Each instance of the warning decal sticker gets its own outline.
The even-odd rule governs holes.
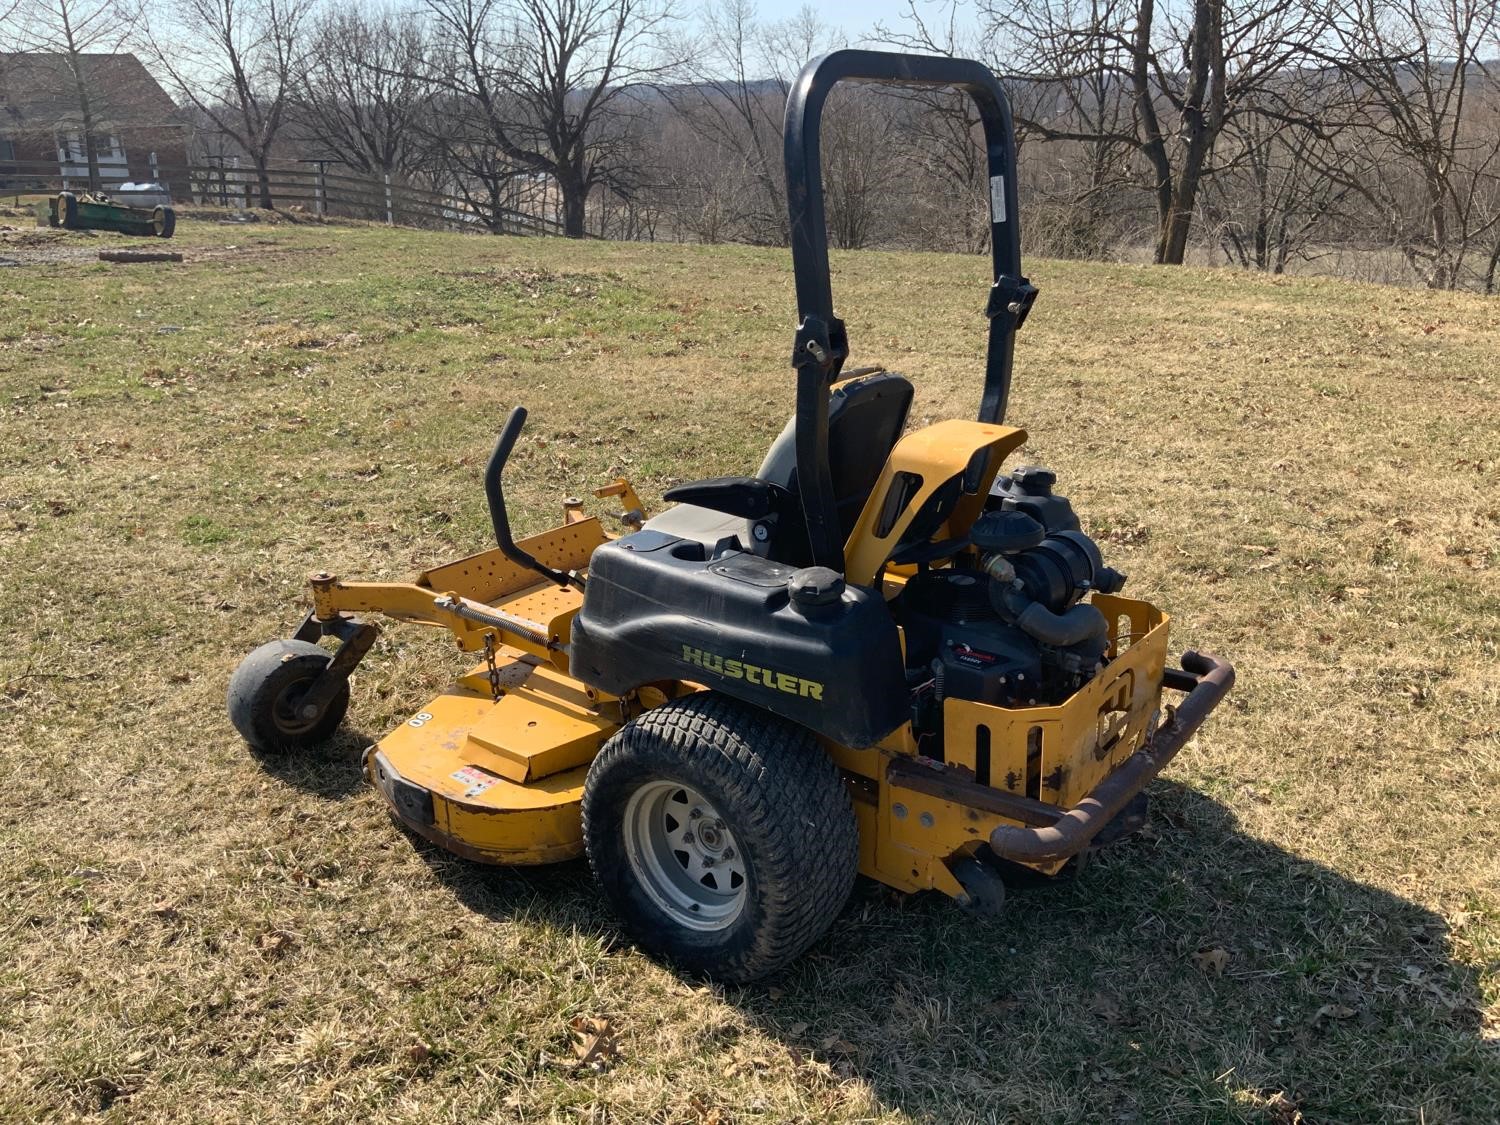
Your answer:
[[[470,765],[461,768],[450,775],[452,779],[468,785],[463,795],[467,798],[476,797],[495,784],[499,778],[478,767]]]
[[[1006,219],[1005,186],[1005,178],[1002,174],[990,177],[990,202],[992,219],[992,223],[1004,223]]]

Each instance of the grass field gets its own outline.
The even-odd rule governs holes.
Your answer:
[[[977,923],[937,897],[902,899],[862,884],[831,936],[777,981],[735,990],[679,979],[620,940],[582,864],[526,872],[488,871],[418,844],[393,828],[357,774],[360,749],[426,701],[459,667],[444,635],[391,627],[359,672],[347,735],[308,760],[263,763],[248,753],[223,716],[224,683],[241,654],[295,626],[308,571],[395,578],[488,544],[478,472],[506,409],[523,401],[533,421],[509,476],[523,531],[554,522],[559,499],[625,472],[652,503],[672,480],[751,470],[790,410],[791,277],[783,251],[497,239],[284,223],[234,227],[184,222],[179,266],[114,266],[78,261],[0,269],[0,1121],[73,1116],[156,1121],[1131,1121],[1494,1122],[1500,1111],[1500,301],[1238,273],[1036,262],[1041,301],[1021,336],[1012,418],[1033,434],[1027,457],[1051,466],[1130,587],[1175,614],[1175,644],[1227,655],[1241,671],[1235,694],[1157,785],[1150,829],[1065,882],[1015,891],[1006,920]],[[868,253],[833,258],[857,363],[884,362],[917,382],[916,421],[973,413],[978,393],[985,263],[972,258]],[[571,1068],[571,1019],[609,1019],[619,1048],[599,1070]]]

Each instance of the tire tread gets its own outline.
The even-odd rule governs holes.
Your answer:
[[[735,835],[743,843],[747,837],[765,842],[754,860],[768,924],[760,928],[748,949],[734,962],[703,967],[714,978],[737,983],[765,976],[800,956],[826,932],[847,900],[858,868],[858,830],[849,796],[836,766],[806,729],[717,693],[701,692],[650,710],[628,723],[601,749],[589,777],[605,776],[620,759],[691,758],[736,805]],[[583,815],[586,847],[597,872],[605,844],[589,836],[594,785],[585,788]]]

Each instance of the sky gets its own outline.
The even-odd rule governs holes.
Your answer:
[[[878,22],[899,27],[903,15],[910,9],[907,0],[819,0],[811,4],[822,21],[830,26],[842,28],[855,43]],[[757,0],[756,7],[759,18],[767,22],[774,22],[794,16],[803,7],[809,5],[809,0]],[[935,12],[942,10],[930,1],[918,0],[919,6]]]

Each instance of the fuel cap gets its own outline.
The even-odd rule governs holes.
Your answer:
[[[791,599],[798,606],[813,607],[833,604],[840,599],[846,587],[844,576],[831,569],[824,567],[808,567],[796,571],[787,581]]]

